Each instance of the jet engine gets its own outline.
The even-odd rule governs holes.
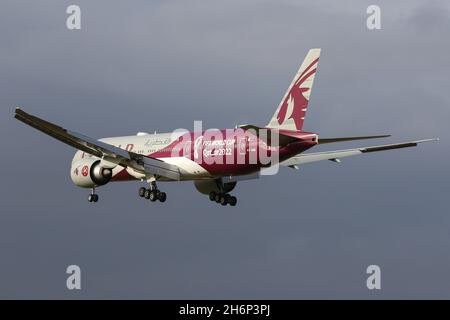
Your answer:
[[[213,191],[217,193],[227,193],[231,191],[235,188],[237,182],[234,182],[222,183],[221,179],[216,179],[218,180],[200,180],[194,181],[194,184],[196,188],[200,193],[208,195]]]
[[[77,186],[87,188],[92,188],[98,186],[104,185],[110,181],[112,177],[112,169],[114,168],[103,166],[100,159],[83,159],[73,163],[71,170],[71,179]]]

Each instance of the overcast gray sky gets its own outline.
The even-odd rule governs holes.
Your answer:
[[[450,3],[446,1],[143,1],[6,1],[0,4],[0,139],[2,147],[0,237],[0,298],[182,298],[266,298],[450,298],[450,212],[447,201],[449,196],[450,42]],[[307,165],[299,171],[284,169],[276,176],[240,183],[233,193],[238,196],[238,207],[220,207],[196,191],[190,182],[160,184],[169,197],[165,204],[145,202],[137,197],[138,183],[113,183],[99,189],[100,202],[94,205],[86,202],[87,190],[76,188],[69,179],[69,166],[74,150],[12,119],[15,105],[44,118],[96,138],[147,131],[167,132],[177,128],[192,129],[194,120],[204,120],[204,127],[229,127],[245,123],[266,125],[309,48],[323,47],[320,64],[304,129],[327,137],[387,133],[394,134],[388,141],[440,137],[441,141],[414,148],[345,159],[341,165],[329,162]],[[82,9],[82,30],[69,32],[66,27],[66,7],[77,3]],[[82,291],[67,291],[65,268],[74,263],[82,269]],[[382,290],[370,292],[366,287],[366,267],[372,263],[381,266]],[[369,31],[366,27],[366,9],[371,3],[380,5],[382,30]],[[372,144],[374,141],[326,146],[328,150]]]

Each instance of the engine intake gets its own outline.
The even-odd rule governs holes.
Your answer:
[[[100,166],[100,160],[99,160],[91,166],[90,173],[91,178],[93,182],[97,185],[103,185],[107,183],[111,180],[112,176],[112,169],[110,168],[104,168]]]
[[[72,164],[71,173],[71,178],[74,183],[78,186],[86,188],[92,188],[98,186],[104,185],[109,182],[112,178],[112,168],[101,167],[101,160],[97,159],[82,159]]]

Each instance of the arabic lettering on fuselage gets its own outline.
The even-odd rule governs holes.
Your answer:
[[[160,139],[159,138],[155,139],[150,139],[146,141],[145,145],[148,146],[166,145],[170,143],[170,138],[164,138]]]

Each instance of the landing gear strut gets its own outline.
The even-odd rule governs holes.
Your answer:
[[[100,199],[99,198],[98,194],[95,193],[95,188],[92,188],[91,193],[90,195],[89,193],[88,200],[90,202],[96,202]]]
[[[143,187],[139,188],[139,189],[138,193],[140,197],[147,199],[153,202],[157,201],[158,200],[161,202],[165,202],[167,197],[166,193],[161,191],[157,188],[155,180],[150,183],[150,187],[151,188],[147,189]]]
[[[231,194],[225,193],[216,193],[215,191],[211,191],[209,195],[209,199],[212,201],[216,201],[214,202],[219,203],[224,206],[228,204],[231,206],[236,206],[237,202],[237,198],[234,196],[229,195]]]

